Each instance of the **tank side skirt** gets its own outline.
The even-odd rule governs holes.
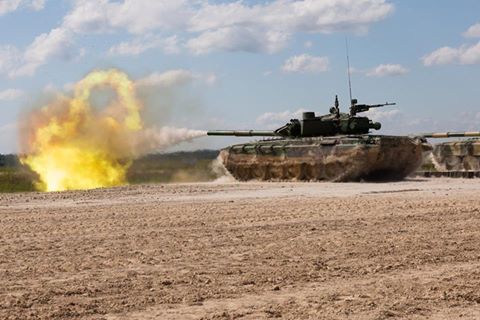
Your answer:
[[[415,143],[411,138],[381,138],[357,139],[358,143],[339,143],[335,145],[322,145],[317,143],[308,145],[288,142],[276,145],[258,144],[237,145],[228,148],[228,157],[224,162],[227,168],[237,179],[242,180],[256,179],[261,180],[316,180],[345,181],[358,180],[365,176],[378,172],[385,173],[390,172],[401,178],[415,170],[421,164],[422,154],[421,144]]]

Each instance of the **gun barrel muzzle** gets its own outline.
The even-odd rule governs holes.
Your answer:
[[[235,136],[239,137],[248,136],[277,136],[277,134],[273,131],[268,131],[246,130],[217,130],[215,131],[209,131],[208,130],[207,135],[212,136]]]

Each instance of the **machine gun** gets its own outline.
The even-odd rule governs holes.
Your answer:
[[[351,101],[350,114],[352,117],[356,115],[358,113],[369,111],[372,108],[378,108],[386,106],[392,106],[397,104],[395,103],[389,103],[387,102],[384,104],[369,105],[363,104],[356,104],[358,103],[357,99],[352,99]]]

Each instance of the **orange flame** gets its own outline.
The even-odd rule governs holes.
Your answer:
[[[20,160],[38,174],[40,178],[37,188],[43,191],[57,191],[79,189],[88,189],[121,185],[126,183],[126,173],[130,165],[134,150],[134,142],[132,138],[132,134],[142,129],[142,122],[140,114],[141,104],[137,97],[134,84],[125,73],[113,69],[104,71],[95,71],[89,74],[75,85],[73,97],[60,96],[53,102],[30,114],[27,120],[27,130],[23,133],[22,146],[27,155]],[[113,89],[117,98],[101,111],[97,111],[91,106],[92,91],[99,88]]]

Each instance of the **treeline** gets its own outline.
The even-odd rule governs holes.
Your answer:
[[[210,181],[216,178],[215,174],[212,169],[212,164],[218,155],[218,150],[199,150],[188,152],[184,151],[171,153],[159,154],[150,154],[135,160],[132,164],[127,174],[127,178],[130,183],[143,183],[166,182],[199,182]]]
[[[18,156],[14,154],[0,154],[0,167],[6,167],[13,168],[18,167],[20,166],[20,162]]]
[[[203,160],[214,160],[218,156],[219,150],[197,150],[195,151],[183,151],[168,153],[149,154],[140,158],[134,161],[140,162],[161,161],[179,161],[185,164],[192,164],[198,161]]]
[[[168,153],[149,154],[139,158],[134,161],[139,164],[151,164],[156,162],[167,161],[177,161],[181,163],[186,165],[190,164],[194,164],[198,161],[207,160],[212,160],[216,158],[218,154],[218,150],[198,150],[196,151],[183,151]],[[21,164],[18,156],[14,154],[0,154],[0,167],[19,167]]]

